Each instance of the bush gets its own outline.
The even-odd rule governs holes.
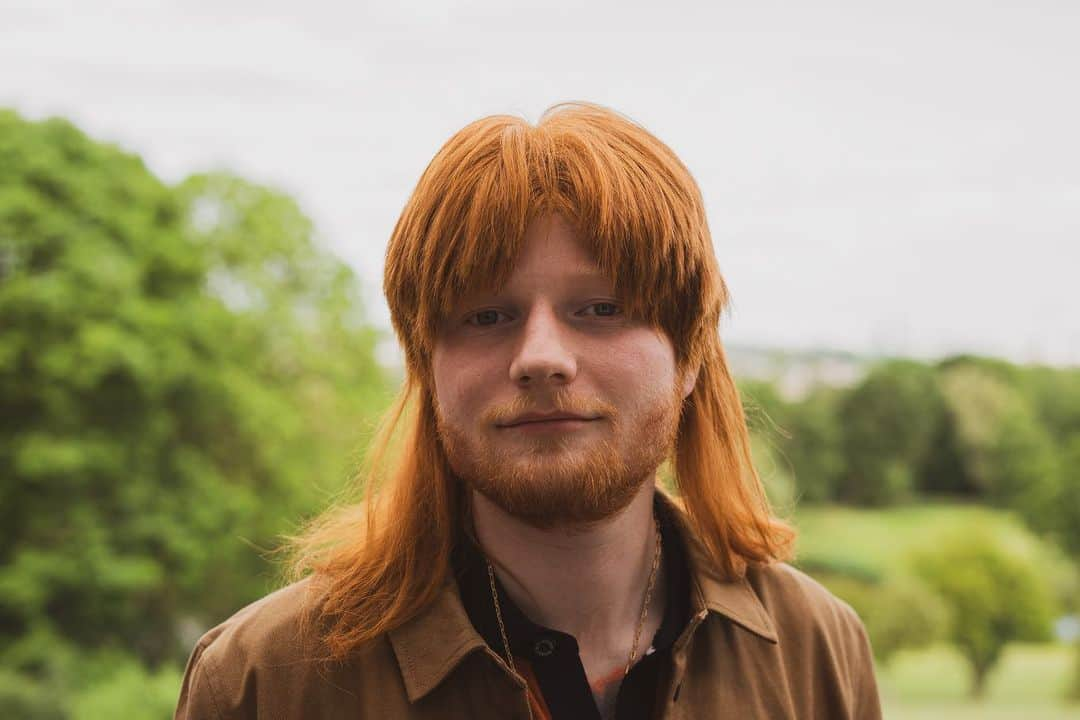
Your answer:
[[[948,607],[942,599],[917,578],[897,574],[874,588],[873,601],[861,613],[871,639],[875,656],[883,662],[888,662],[901,649],[914,649],[931,645],[946,638],[950,620]]]
[[[986,676],[998,661],[1005,646],[1011,642],[1021,641],[1036,642],[1050,640],[1054,611],[1051,588],[1043,577],[1033,569],[1028,558],[978,526],[954,529],[932,545],[912,554],[910,564],[917,576],[946,603],[950,615],[947,636],[969,663],[972,673],[972,695],[980,698],[985,688]]]
[[[176,705],[178,689],[182,680],[182,670],[176,665],[166,665],[155,672],[151,672],[133,659],[117,658],[105,674],[84,690],[73,697],[69,717],[73,720],[98,720],[102,718],[123,718],[127,720],[170,720]]]
[[[59,697],[55,691],[45,683],[39,682],[20,673],[0,668],[0,718],[17,718],[21,720],[65,720],[66,716]]]
[[[916,578],[904,575],[895,575],[876,583],[835,575],[818,575],[830,591],[851,605],[861,618],[868,632],[875,657],[885,664],[900,650],[924,647],[944,639],[948,628],[949,617],[947,605],[923,583]]]

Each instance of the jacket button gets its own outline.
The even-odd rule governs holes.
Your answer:
[[[534,643],[534,651],[537,656],[543,657],[547,657],[551,655],[555,649],[555,642],[551,639],[547,638],[543,638]]]

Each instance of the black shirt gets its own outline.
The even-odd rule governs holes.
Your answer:
[[[506,631],[513,656],[528,659],[553,720],[599,720],[600,716],[579,655],[574,636],[535,624],[516,606],[496,578],[496,586]],[[689,621],[689,572],[686,561],[686,551],[662,504],[653,502],[662,538],[666,577],[667,603],[661,625],[651,643],[651,650],[641,655],[619,688],[616,704],[615,720],[645,720],[652,717],[658,688],[662,687],[670,672],[672,644]],[[456,550],[453,561],[464,607],[472,623],[491,649],[501,657],[506,657],[491,595],[490,584],[484,557],[471,539],[466,538]]]

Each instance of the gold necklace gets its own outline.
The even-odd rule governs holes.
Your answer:
[[[642,631],[647,617],[662,552],[662,538],[658,524],[654,516],[655,546],[653,560],[643,602],[639,622],[635,631],[633,643],[624,672],[624,678],[628,675],[637,655],[637,649]],[[485,559],[488,573],[490,588],[497,620],[504,649],[509,667],[514,674],[518,674],[510,649],[497,592],[493,567],[490,562]]]

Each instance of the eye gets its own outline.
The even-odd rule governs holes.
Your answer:
[[[619,315],[622,311],[620,307],[615,303],[609,302],[599,302],[589,305],[582,314],[600,317],[611,317]],[[593,312],[586,312],[591,309]]]
[[[466,323],[478,327],[488,327],[497,324],[500,316],[505,316],[505,314],[493,309],[485,309],[473,313],[466,318]]]

